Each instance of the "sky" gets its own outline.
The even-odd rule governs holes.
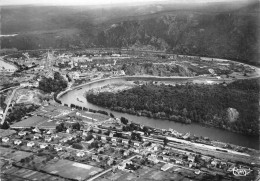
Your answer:
[[[128,3],[126,4],[141,3],[158,2],[162,2],[181,3],[199,3],[216,2],[220,2],[235,1],[233,0],[0,0],[0,5],[24,5],[28,4],[37,5],[61,5],[65,6],[76,5],[76,6],[81,5],[102,5],[117,4],[121,4]],[[251,1],[249,0],[237,0],[240,1]]]

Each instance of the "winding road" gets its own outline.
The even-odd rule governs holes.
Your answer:
[[[7,106],[3,115],[3,117],[1,121],[1,125],[3,125],[4,121],[5,121],[6,115],[8,111],[9,107],[14,95],[15,95],[15,93],[20,87],[21,86],[17,87],[13,90],[13,91],[10,97],[9,98],[7,105]]]

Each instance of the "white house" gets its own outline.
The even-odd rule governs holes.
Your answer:
[[[127,145],[128,143],[129,145],[129,140],[124,140],[126,139],[122,140],[122,143]]]
[[[79,157],[82,157],[86,154],[83,152],[78,152],[76,155]]]
[[[42,143],[44,144],[40,144],[40,148],[43,149],[44,149],[49,145],[46,143]]]
[[[19,145],[23,142],[20,140],[15,140],[14,143],[15,145]]]
[[[61,146],[57,146],[54,148],[57,152],[62,150],[62,147]]]
[[[47,142],[51,142],[52,140],[52,138],[50,137],[45,137],[45,141]]]
[[[28,142],[27,145],[28,147],[32,147],[36,144],[35,143],[31,141],[32,142]]]
[[[2,137],[2,142],[6,142],[5,143],[9,141],[9,138],[8,137],[4,137],[3,139]]]
[[[21,131],[17,134],[20,136],[25,136],[27,133],[23,131]]]

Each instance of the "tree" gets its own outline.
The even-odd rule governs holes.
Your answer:
[[[60,124],[56,126],[56,130],[57,132],[61,132],[67,129],[66,128],[64,125],[64,123],[60,123]]]
[[[166,137],[165,137],[163,141],[164,142],[164,146],[166,146],[169,141]]]
[[[6,122],[8,121],[4,121],[4,123],[0,126],[2,130],[3,129],[8,129],[10,127],[8,123]]]
[[[126,125],[127,123],[128,125],[128,119],[124,118],[125,117],[121,117],[121,119],[120,119],[122,123]]]
[[[83,149],[83,146],[81,144],[77,143],[73,143],[72,146],[73,148],[78,149]]]
[[[73,123],[72,125],[72,129],[80,130],[81,127],[79,123],[77,122],[78,123]]]
[[[114,118],[114,116],[111,112],[110,115],[110,117]]]

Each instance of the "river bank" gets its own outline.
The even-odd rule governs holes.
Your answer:
[[[126,81],[126,78],[119,77],[117,78],[99,80],[85,84],[85,85],[78,86],[71,90],[64,92],[58,96],[62,103],[63,104],[71,105],[72,104],[93,109],[97,110],[101,110],[113,113],[117,117],[125,117],[132,121],[140,124],[149,126],[163,129],[167,129],[171,128],[180,132],[185,133],[189,132],[198,136],[208,137],[213,140],[218,140],[224,142],[233,144],[252,148],[259,149],[258,144],[259,146],[259,138],[256,136],[247,136],[216,128],[209,127],[201,125],[195,123],[187,125],[167,120],[161,120],[139,116],[114,111],[94,105],[88,102],[85,98],[85,92],[93,88],[105,86],[105,85],[114,83],[118,83]],[[77,101],[78,97],[82,102]],[[180,79],[176,78],[176,81],[180,81]]]

